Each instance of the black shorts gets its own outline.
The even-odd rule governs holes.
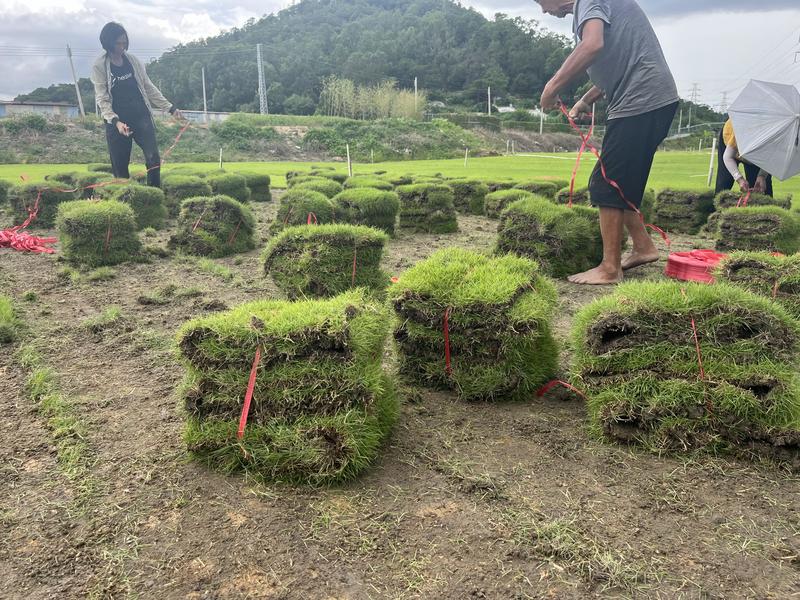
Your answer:
[[[656,150],[667,136],[678,107],[677,102],[656,110],[639,115],[609,120],[601,154],[608,178],[618,183],[628,201],[639,209],[646,188]],[[602,177],[599,160],[590,178],[589,187],[592,205],[599,207],[610,207],[633,211],[630,205],[623,200],[618,191]]]

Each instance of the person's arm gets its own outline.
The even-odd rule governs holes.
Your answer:
[[[113,106],[112,97],[108,85],[107,73],[105,71],[105,62],[101,60],[96,62],[92,69],[91,80],[94,86],[95,96],[102,117],[108,124],[116,124],[118,117],[113,110]]]
[[[737,155],[738,151],[736,146],[727,145],[726,147],[723,159],[725,165],[731,175],[738,184],[743,192],[748,190],[749,188],[746,178],[740,172],[737,159]]]
[[[605,41],[605,20],[594,18],[585,22],[582,27],[582,37],[579,43],[550,81],[546,84],[541,101],[543,110],[551,110],[557,107],[558,97],[559,92],[568,86],[570,82],[584,73],[594,62],[603,50]]]

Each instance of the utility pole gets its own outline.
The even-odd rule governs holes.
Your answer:
[[[264,75],[263,70],[262,51],[261,53],[262,44],[258,43],[257,46],[257,62],[258,72],[259,90],[260,114],[269,114],[267,100],[267,96]]]
[[[681,107],[680,109],[679,118],[678,133],[679,135],[682,129],[683,117],[683,107]]]
[[[700,92],[698,83],[694,83],[691,94],[691,104],[689,108],[689,114],[688,121],[687,130],[690,130],[691,126],[692,116],[692,108],[697,102],[699,98],[699,92]]]
[[[540,108],[540,123],[539,134],[541,135],[543,134],[544,126],[544,121],[545,117],[544,110]]]
[[[722,96],[722,101],[720,105],[720,110],[722,114],[727,113],[728,109],[728,93],[723,91]]]
[[[81,116],[84,117],[86,116],[77,78],[76,73],[74,66],[71,49],[69,45],[67,45],[67,55],[69,60],[73,78],[79,107]]]
[[[487,101],[488,107],[488,114],[490,117],[492,113],[491,94],[491,87],[488,87],[487,91],[488,99],[488,103]]]
[[[207,101],[206,86],[205,73],[205,69],[206,68],[202,67],[201,72],[202,76],[203,96],[203,102],[204,122],[208,124],[208,114]]]

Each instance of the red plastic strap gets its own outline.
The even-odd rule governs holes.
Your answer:
[[[555,388],[560,386],[565,388],[575,393],[584,399],[588,401],[588,397],[580,390],[574,386],[567,382],[560,380],[553,380],[545,385],[537,391],[537,397],[541,398],[550,391]]]
[[[105,240],[104,249],[104,254],[108,253],[109,248],[112,237],[112,228],[111,217],[109,216],[108,222],[108,226]]]
[[[255,355],[249,378],[248,386],[244,400],[244,403],[240,419],[237,436],[240,440],[243,438],[248,418],[256,381],[258,368],[261,358],[261,349],[259,345],[257,347]]]
[[[287,225],[290,218],[293,212],[294,208],[294,206],[290,206],[289,209],[289,210],[283,224],[286,225]]]
[[[449,333],[449,318],[451,309],[449,306],[445,311],[443,321],[443,329],[445,349],[445,370],[448,377],[452,376],[451,361],[450,336]]]
[[[737,208],[740,207],[747,207],[747,206],[752,194],[752,190],[748,190],[744,195],[740,197],[737,203]]]
[[[599,162],[601,175],[606,182],[617,191],[620,197],[629,207],[633,211],[638,214],[644,226],[659,233],[668,248],[671,246],[671,240],[665,231],[655,225],[651,224],[645,222],[644,216],[636,205],[629,201],[625,195],[620,185],[614,180],[610,179],[607,173],[606,168],[599,151],[583,133],[569,114],[569,112],[563,102],[559,102],[560,110],[566,117],[572,129],[576,131],[585,145],[595,156]]]
[[[594,126],[594,122],[593,122],[585,139],[581,135],[582,143],[578,152],[577,159],[570,180],[568,208],[573,208],[574,192],[575,184],[582,157],[587,147],[587,142],[585,141],[593,136]]]
[[[700,348],[698,333],[695,320],[693,316],[691,318],[691,323],[697,356],[699,369],[700,379],[704,381],[705,379],[705,374],[702,356],[701,346]],[[687,298],[685,289],[681,288],[681,293],[685,300]]]
[[[352,271],[352,275],[351,286],[355,286],[356,273],[357,269],[357,247],[354,247],[353,260]]]
[[[232,244],[235,240],[236,238],[242,222],[240,218],[237,224],[236,228],[235,229],[232,233],[228,240],[228,245]]]
[[[313,219],[313,224],[318,224],[318,220],[316,214],[312,212],[308,213],[307,221],[307,225],[311,225]]]
[[[665,271],[665,276],[684,281],[694,281],[704,283],[714,283],[713,271],[717,264],[728,256],[711,250],[695,250],[690,252],[677,252],[669,255]]]
[[[208,206],[206,206],[192,228],[192,233],[194,233],[199,226],[206,213],[208,209]]]

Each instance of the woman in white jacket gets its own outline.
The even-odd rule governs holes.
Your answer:
[[[147,178],[148,186],[160,187],[160,158],[152,112],[153,108],[166,111],[180,120],[181,114],[162,94],[149,78],[142,62],[127,52],[129,44],[127,32],[120,24],[112,22],[104,26],[100,35],[100,42],[105,51],[94,64],[91,78],[95,89],[95,97],[106,125],[106,136],[114,177],[129,178],[129,166],[133,140],[142,149],[148,171]]]

